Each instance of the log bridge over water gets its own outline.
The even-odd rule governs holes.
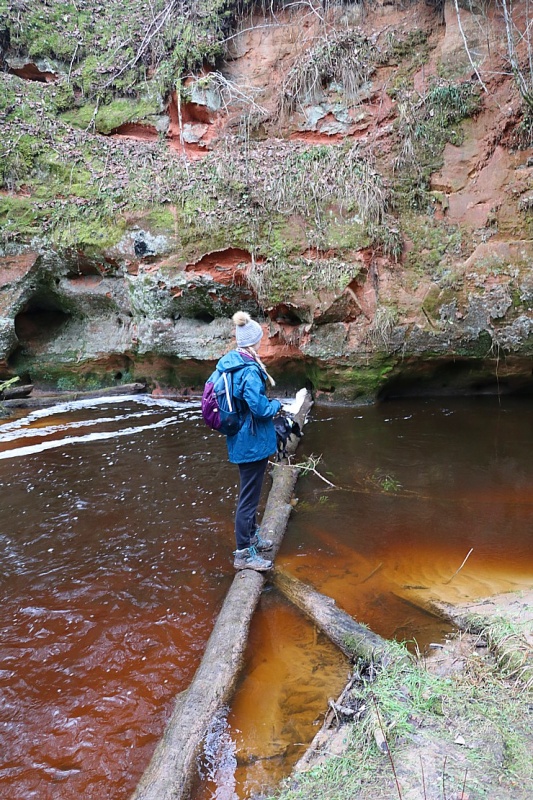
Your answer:
[[[209,639],[200,665],[189,687],[176,698],[174,709],[150,762],[130,800],[186,800],[197,769],[197,760],[206,734],[216,713],[230,701],[243,663],[250,623],[266,581],[272,579],[279,590],[314,621],[347,656],[378,660],[385,654],[387,642],[357,622],[337,606],[334,601],[294,578],[276,570],[271,575],[244,569],[237,573],[227,594]],[[272,484],[261,526],[265,536],[273,540],[273,559],[279,550],[292,508],[291,503],[300,468],[283,462],[272,468]],[[309,393],[296,417],[301,427],[312,405]],[[294,455],[299,440],[292,435],[287,447],[288,455]]]

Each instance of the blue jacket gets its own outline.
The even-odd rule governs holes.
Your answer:
[[[243,400],[249,411],[241,428],[235,436],[227,436],[228,455],[230,462],[238,464],[261,460],[270,456],[276,451],[276,439],[273,418],[281,408],[281,403],[277,400],[269,400],[266,396],[266,377],[257,363],[237,351],[233,350],[221,358],[215,367],[221,371],[237,364],[247,365],[233,374],[233,393],[236,398]]]

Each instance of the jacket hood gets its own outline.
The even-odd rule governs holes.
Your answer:
[[[216,367],[219,371],[227,370],[228,368],[243,364],[254,363],[253,360],[247,358],[243,356],[236,350],[233,350],[226,354],[217,362]]]

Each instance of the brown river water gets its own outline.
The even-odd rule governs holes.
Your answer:
[[[44,410],[0,424],[0,580],[2,588],[0,670],[0,797],[4,800],[122,800],[131,794],[161,734],[175,695],[188,685],[201,658],[211,627],[232,579],[232,517],[237,491],[237,471],[227,463],[224,440],[204,427],[197,406],[124,397]],[[451,628],[417,607],[427,596],[459,601],[530,585],[533,580],[533,420],[530,398],[485,398],[396,401],[365,408],[315,408],[298,453],[323,456],[317,468],[336,488],[310,473],[298,481],[298,498],[277,563],[317,587],[381,635],[405,640],[422,650],[444,638]],[[345,659],[273,590],[267,588],[253,621],[245,666],[232,706],[213,723],[193,800],[234,800],[269,790],[288,771],[317,730],[329,698],[340,692],[350,669]]]

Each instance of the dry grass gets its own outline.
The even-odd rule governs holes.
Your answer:
[[[319,39],[295,64],[286,77],[280,92],[277,115],[279,119],[284,119],[300,106],[317,102],[331,84],[339,84],[343,89],[345,97],[348,103],[356,101],[361,88],[373,73],[378,59],[377,48],[356,30],[340,30]]]
[[[313,769],[290,777],[275,795],[278,800],[385,800],[415,798],[422,800],[449,800],[464,797],[496,797],[500,800],[526,800],[533,776],[533,764],[530,757],[532,742],[530,697],[514,682],[505,679],[490,653],[479,649],[475,638],[461,635],[445,646],[446,654],[438,668],[439,674],[433,674],[433,666],[400,659],[406,653],[402,646],[391,643],[391,657],[386,667],[372,666],[362,669],[342,705],[354,709],[356,722],[348,722],[354,715],[346,716],[337,735],[332,731],[337,743],[343,739],[345,745],[329,756],[327,740],[323,744],[323,755]],[[380,752],[376,746],[376,732],[386,738],[389,752]],[[443,675],[443,663],[448,665]]]
[[[248,280],[256,294],[259,304],[265,309],[284,302],[297,295],[307,292],[315,293],[325,290],[335,293],[341,293],[351,280],[355,278],[359,270],[359,265],[349,264],[338,259],[299,259],[289,262],[279,259],[269,259],[263,262],[253,264],[248,274]]]

